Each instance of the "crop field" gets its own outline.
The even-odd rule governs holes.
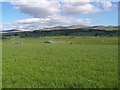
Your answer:
[[[58,36],[54,37],[50,37],[28,38],[23,38],[13,37],[9,39],[5,40],[2,41],[2,87],[5,88],[113,88],[118,87],[118,45],[118,41],[117,37],[73,37]],[[14,44],[11,42],[22,42],[22,44]]]

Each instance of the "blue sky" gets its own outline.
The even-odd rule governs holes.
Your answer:
[[[32,3],[28,2],[29,3],[24,2],[20,4],[20,2],[2,2],[2,12],[0,9],[0,13],[2,13],[2,18],[0,18],[0,21],[4,24],[2,24],[4,29],[14,29],[12,28],[19,29],[37,29],[43,27],[49,26],[64,25],[80,24],[89,25],[110,25],[117,26],[118,24],[118,13],[117,0],[116,1],[116,3],[108,2],[100,4],[98,3],[86,3],[82,4],[72,3],[66,3],[60,6],[56,4],[59,2],[52,3],[46,2],[41,2],[43,3],[43,7],[39,7],[39,3],[38,6]],[[31,6],[32,4],[34,5],[32,6]],[[26,0],[22,0],[24,1]],[[81,5],[83,6],[80,6]]]
[[[5,3],[2,3],[2,16],[3,22],[10,22],[18,20],[24,19],[28,17],[30,17],[26,14],[22,13],[19,11],[14,9],[12,5],[7,2],[3,2]]]

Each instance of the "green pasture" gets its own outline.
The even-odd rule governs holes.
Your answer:
[[[28,38],[23,38],[13,37],[2,41],[2,87],[5,88],[113,88],[118,87],[118,43],[117,45],[118,40],[117,37],[69,37],[61,36],[63,37],[57,36],[59,37],[50,37]],[[21,42],[24,44],[12,44],[12,42]],[[44,43],[47,41],[52,41],[55,43]]]

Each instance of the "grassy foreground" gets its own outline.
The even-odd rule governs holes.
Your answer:
[[[45,37],[41,38],[22,38],[6,40],[3,40],[3,52],[2,59],[3,57],[2,65],[3,63],[2,71],[3,69],[2,76],[2,82],[3,88],[56,88],[73,88],[77,87],[82,88],[110,88],[117,87],[118,75],[117,69],[118,58],[118,54],[117,37],[78,37],[74,38],[64,37]],[[10,43],[14,41],[19,41],[23,42],[23,44],[15,45],[17,44],[12,44]],[[50,40],[56,41],[56,43],[45,43],[43,42]],[[58,42],[62,42],[63,43],[58,43]]]
[[[2,89],[2,41],[0,39],[0,89]]]

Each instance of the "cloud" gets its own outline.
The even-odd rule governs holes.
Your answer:
[[[111,2],[107,1],[105,2],[101,2],[102,6],[104,10],[108,10],[113,6]]]
[[[54,17],[48,17],[50,18],[49,23],[49,24],[53,25],[51,24],[56,25],[54,24],[59,25],[68,25],[81,24],[87,24],[91,22],[91,19],[83,19],[70,17],[61,16],[58,16]]]
[[[0,31],[2,31],[2,25],[0,25]]]
[[[112,3],[108,1],[98,1],[98,4],[97,5],[93,4],[94,3],[92,2],[96,0],[3,0],[3,1],[7,1],[14,5],[14,8],[22,12],[34,17],[35,18],[39,18],[43,17],[54,16],[58,15],[62,13],[71,14],[88,14],[95,13],[108,10],[109,9],[112,7]],[[65,12],[62,12],[63,11]]]
[[[83,24],[88,24],[92,22],[92,20],[90,19],[84,19],[72,17],[72,15],[90,14],[92,14],[100,12],[108,11],[113,6],[111,2],[107,1],[93,2],[92,1],[94,0],[0,0],[3,2],[8,2],[13,5],[14,9],[15,9],[21,12],[30,15],[28,16],[32,16],[32,18],[21,20],[15,21],[11,23],[7,24],[9,23],[3,25],[3,29],[37,29],[44,27],[51,26],[59,26],[66,25]],[[66,16],[63,15],[65,14]]]
[[[20,11],[36,18],[41,17],[45,17],[58,14],[60,11],[60,5],[58,1],[53,0],[49,1],[51,0],[39,0],[41,1],[37,0],[32,1],[34,0],[19,0],[15,1],[11,0],[11,4],[13,4],[15,9],[19,10]]]
[[[91,1],[93,0],[84,0],[86,1],[80,0],[76,0],[78,1],[73,0],[67,1],[69,0],[65,0],[65,2],[63,4],[63,11],[68,14],[76,14],[74,15],[83,14],[91,14],[95,13],[102,12],[109,10],[111,7],[112,9],[112,5],[113,6],[111,2],[107,1],[92,2]]]
[[[64,12],[66,12],[68,14],[85,14],[96,13],[102,11],[100,9],[91,4],[90,4],[86,3],[88,4],[77,5],[73,4],[75,5],[71,4],[66,4],[64,8]]]
[[[69,17],[59,16],[53,17],[51,16],[47,18],[33,18],[21,20],[16,21],[12,23],[9,23],[3,24],[3,29],[6,30],[11,29],[26,30],[35,30],[41,28],[52,26],[52,27],[55,26],[60,26],[69,25],[73,25],[80,24],[78,25],[91,23],[92,20],[90,19],[85,19],[75,18]]]

